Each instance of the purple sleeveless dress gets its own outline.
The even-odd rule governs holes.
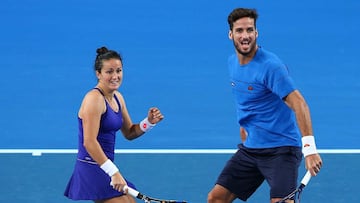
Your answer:
[[[78,151],[77,158],[72,176],[69,181],[64,194],[67,197],[74,200],[99,200],[106,199],[123,195],[124,194],[115,190],[110,186],[111,179],[90,156],[83,145],[83,132],[82,119],[78,118],[79,130],[78,137],[79,135]],[[118,112],[113,111],[109,104],[106,101],[106,112],[101,117],[99,133],[97,139],[106,155],[110,160],[114,161],[115,139],[117,131],[121,128],[123,120],[122,121],[121,107],[120,103],[116,95],[114,95],[116,102],[120,108]],[[132,183],[127,181],[128,186],[135,188],[135,187]],[[94,88],[100,91],[101,94],[103,94],[100,89]]]

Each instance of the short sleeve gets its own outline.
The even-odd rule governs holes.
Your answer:
[[[285,97],[296,89],[293,79],[290,77],[288,69],[286,66],[280,63],[268,63],[267,66],[268,71],[266,75],[265,83],[268,88],[275,94],[279,96],[280,98],[284,98]]]

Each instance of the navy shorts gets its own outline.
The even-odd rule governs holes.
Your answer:
[[[241,200],[246,201],[266,179],[270,187],[270,198],[281,198],[287,195],[297,187],[298,168],[302,160],[302,153],[300,147],[280,147],[264,149],[251,149],[247,148],[242,145],[239,145],[239,149],[231,158],[227,163],[218,178],[216,183],[226,188],[237,196]]]

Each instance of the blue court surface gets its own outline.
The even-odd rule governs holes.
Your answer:
[[[186,200],[190,203],[201,203],[206,202],[207,193],[211,189],[218,174],[231,154],[227,153],[204,154],[200,153],[194,154],[182,153],[170,154],[154,153],[150,154],[146,153],[122,153],[116,155],[116,161],[124,176],[135,183],[138,190],[146,194],[158,197]],[[2,162],[0,182],[0,202],[27,203],[44,203],[48,202],[57,203],[74,202],[65,198],[62,193],[71,174],[75,158],[75,154],[44,154],[40,156],[33,156],[29,154],[0,154],[0,158]],[[360,154],[322,154],[324,166],[320,174],[312,179],[302,193],[302,203],[316,203],[321,202],[336,203],[359,202],[358,184],[360,180],[359,165]],[[251,203],[268,202],[269,196],[268,186],[265,182],[247,202]],[[306,173],[301,165],[300,171],[301,175]],[[238,200],[234,202],[242,202]]]
[[[67,0],[3,0],[0,4],[1,31],[0,36],[0,65],[2,72],[0,83],[1,98],[0,113],[0,202],[23,203],[71,202],[63,197],[62,193],[73,167],[77,145],[77,112],[83,96],[97,83],[93,68],[96,49],[103,46],[119,51],[124,59],[124,80],[120,90],[124,96],[133,122],[143,120],[149,107],[158,106],[165,116],[164,120],[144,136],[131,142],[125,141],[119,132],[116,148],[119,150],[116,161],[120,169],[143,192],[154,196],[184,199],[192,203],[203,203],[219,172],[239,142],[238,127],[227,69],[227,57],[234,52],[232,43],[228,38],[227,14],[236,7],[256,8],[260,15],[257,24],[259,34],[258,43],[263,47],[277,54],[288,66],[298,88],[302,92],[310,107],[317,146],[321,150],[324,164],[321,174],[310,182],[303,195],[303,202],[360,202],[355,184],[359,182],[360,156],[359,116],[360,90],[359,38],[360,28],[360,1],[354,0],[341,1],[335,0],[302,1],[286,0],[269,1],[249,0],[210,1],[206,0],[158,1],[135,0],[131,1]],[[265,183],[248,202],[268,202],[268,191]],[[210,153],[204,153],[190,150],[205,150]],[[35,152],[42,152],[41,156],[31,154]]]

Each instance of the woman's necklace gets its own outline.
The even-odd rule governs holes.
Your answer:
[[[110,98],[105,95],[105,92],[102,88],[98,87],[96,87],[100,89],[100,90],[104,95],[104,97],[107,102],[114,111],[116,112],[120,109],[119,108],[117,104],[113,98],[114,98],[114,94],[113,96],[112,94]]]
[[[115,100],[113,95],[111,99],[110,99],[105,96],[105,99],[112,109],[113,111],[118,112],[119,108],[116,101]]]

